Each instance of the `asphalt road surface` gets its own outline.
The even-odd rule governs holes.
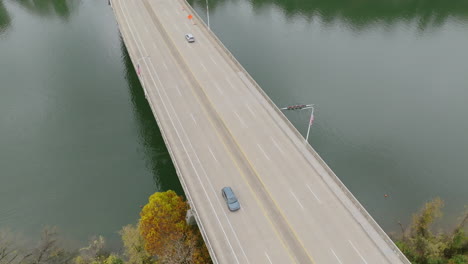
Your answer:
[[[227,55],[196,16],[190,20],[187,16],[193,12],[184,0],[113,0],[112,5],[121,33],[144,88],[149,103],[164,137],[182,184],[197,218],[206,242],[215,263],[281,263],[364,263],[369,264],[408,263],[398,257],[398,253],[373,227],[308,148],[305,143],[283,118],[249,78],[246,72]],[[230,213],[220,193],[223,186],[231,186],[239,199],[242,208],[238,211]],[[197,40],[193,43],[188,43],[183,36],[190,32]]]

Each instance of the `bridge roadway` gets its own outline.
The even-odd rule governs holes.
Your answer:
[[[112,6],[122,35],[166,144],[212,257],[215,263],[281,263],[361,263],[372,264],[395,263],[409,263],[325,164],[272,103],[240,65],[234,60],[196,15],[191,22],[186,16],[194,12],[184,0],[112,0]],[[223,186],[231,186],[237,195],[241,204],[241,211],[229,212],[219,192]],[[197,40],[190,45],[184,38],[184,33],[192,33]]]

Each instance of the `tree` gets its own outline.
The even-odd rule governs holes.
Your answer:
[[[58,233],[56,228],[45,228],[42,233],[39,243],[36,248],[32,250],[32,252],[29,257],[26,258],[24,263],[33,264],[59,264],[70,263],[74,255],[62,248],[57,245],[58,239]]]
[[[145,248],[149,253],[158,257],[158,262],[165,264],[193,264],[199,264],[212,263],[197,227],[187,225],[185,218],[188,207],[187,203],[173,191],[154,193],[149,199],[149,203],[144,206],[140,214],[141,218],[139,227],[140,233],[145,242]]]
[[[61,244],[59,243],[57,229],[55,228],[45,227],[42,232],[41,238],[35,247],[31,248],[19,244],[15,236],[5,231],[0,232],[0,264],[66,264],[71,262],[75,254],[57,246]]]
[[[464,256],[456,257],[462,254],[468,254],[468,237],[465,232],[464,228],[468,220],[468,210],[466,210],[459,225],[456,227],[452,234],[449,238],[448,246],[444,253],[447,258],[451,258],[462,259]],[[452,262],[456,263],[457,259]],[[466,255],[465,258],[468,258]],[[468,260],[465,262],[468,263]]]
[[[79,254],[74,260],[74,264],[123,264],[123,262],[116,254],[111,254],[104,250],[105,246],[105,240],[102,236],[98,236],[90,239],[88,246],[80,249]]]
[[[144,241],[142,237],[139,232],[139,227],[132,225],[128,225],[123,227],[120,233],[124,248],[124,254],[128,260],[127,264],[153,264],[154,262],[152,256],[145,250],[145,246]]]
[[[103,261],[103,264],[124,264],[124,261],[117,256],[118,255],[112,254],[111,255],[110,254],[108,258]]]
[[[422,264],[464,264],[468,263],[468,238],[463,230],[468,217],[468,212],[465,213],[460,224],[457,227],[450,235],[438,234],[434,235],[431,231],[431,226],[436,219],[442,216],[441,209],[443,206],[443,202],[440,198],[437,198],[425,204],[419,213],[413,216],[413,220],[409,230],[403,233],[403,238],[395,243],[401,250],[413,263]]]

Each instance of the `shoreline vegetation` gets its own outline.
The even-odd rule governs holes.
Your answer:
[[[397,237],[392,238],[396,244],[413,264],[468,264],[468,237],[466,231],[466,226],[468,222],[468,206],[461,217],[458,225],[450,232],[445,232],[433,233],[432,226],[436,220],[442,217],[442,208],[445,204],[440,198],[436,198],[431,201],[427,202],[417,214],[413,215],[412,222],[409,227],[405,228],[399,223],[402,230],[401,234]]]
[[[141,209],[140,218],[137,224],[124,226],[119,232],[123,246],[120,252],[111,252],[106,249],[105,239],[100,235],[89,240],[89,245],[80,249],[70,250],[63,248],[60,244],[59,235],[56,228],[45,228],[38,243],[32,247],[20,246],[11,233],[0,231],[0,264],[201,264],[212,263],[207,249],[197,226],[188,225],[185,219],[186,213],[189,207],[187,202],[173,191],[155,193],[149,197],[149,202]],[[431,201],[427,202],[418,213],[414,215],[411,225],[405,228],[400,224],[402,230],[401,234],[391,236],[397,245],[413,264],[468,264],[468,237],[466,233],[466,226],[468,222],[468,207],[463,214],[458,225],[451,232],[441,233],[433,233],[432,226],[435,221],[442,217],[442,208],[444,204],[440,198],[436,198]]]

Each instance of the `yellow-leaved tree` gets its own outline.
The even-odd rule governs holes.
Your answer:
[[[185,218],[188,207],[187,202],[173,191],[169,191],[156,193],[150,196],[149,203],[144,206],[140,214],[141,217],[139,225],[140,233],[144,240],[146,251],[151,254],[157,256],[159,263],[192,264],[202,264],[211,263],[210,257],[197,227],[187,225]]]

